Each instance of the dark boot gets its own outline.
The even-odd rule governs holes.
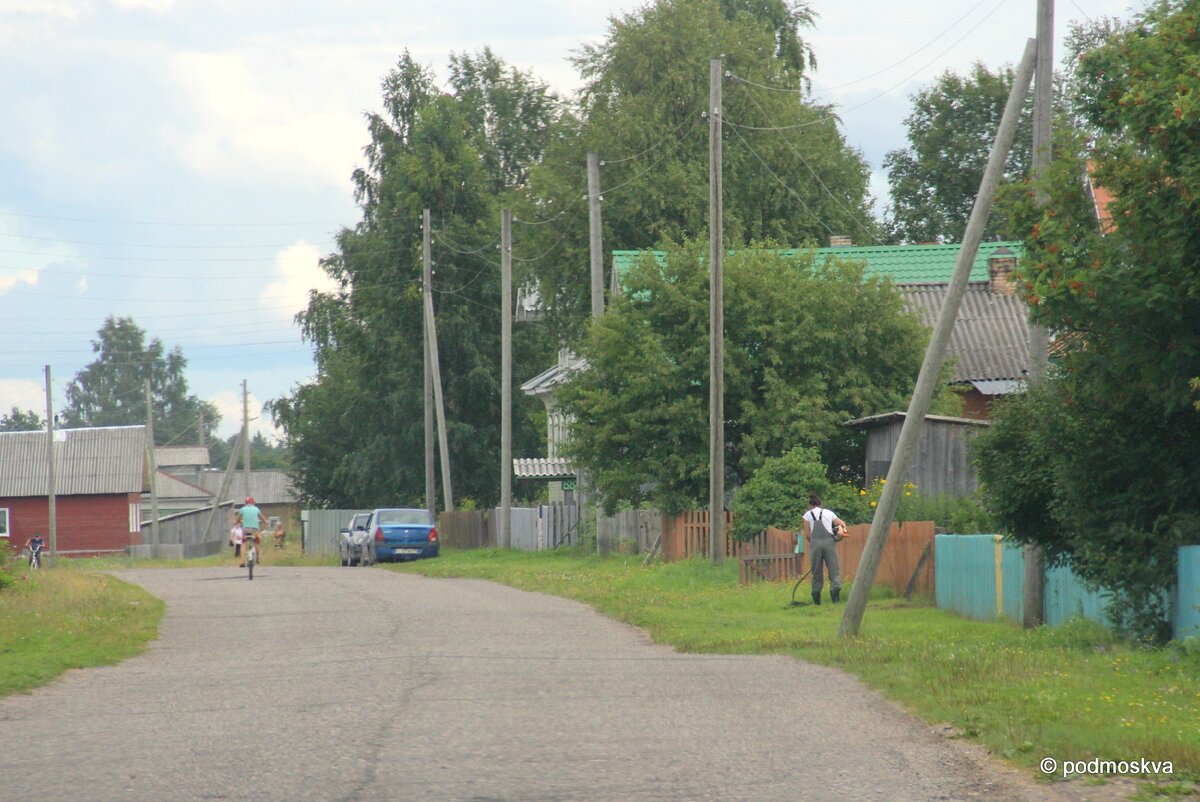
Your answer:
[[[821,596],[819,592],[812,593],[812,597],[814,604],[819,606],[821,603]]]
[[[840,600],[840,588],[836,589],[831,589],[830,593],[832,602],[837,604]]]

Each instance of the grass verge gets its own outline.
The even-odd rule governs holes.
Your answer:
[[[140,588],[100,574],[58,569],[26,573],[19,562],[6,563],[4,572],[16,578],[0,587],[0,697],[44,685],[69,669],[114,664],[143,651],[147,643],[156,637],[165,604]]]
[[[568,551],[532,553],[494,550],[461,551],[445,549],[441,558],[397,566],[398,570],[438,577],[477,577],[586,602],[607,615],[647,630],[655,640],[689,652],[787,654],[846,670],[933,724],[951,726],[955,734],[973,739],[1017,765],[1035,768],[1043,757],[1074,761],[1089,759],[1171,761],[1174,782],[1200,778],[1200,650],[1187,645],[1151,650],[1117,642],[1104,628],[1084,620],[1028,632],[1009,622],[973,622],[926,605],[873,592],[859,638],[841,639],[836,634],[844,606],[790,606],[791,583],[739,586],[733,562],[717,568],[701,559],[642,567],[639,557],[594,557]],[[797,600],[809,601],[807,584],[797,591]]]

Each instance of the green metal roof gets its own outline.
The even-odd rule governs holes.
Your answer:
[[[950,281],[961,244],[936,244],[932,245],[855,246],[820,248],[813,250],[818,261],[835,258],[865,262],[866,277],[889,276],[897,283],[945,283]],[[1023,251],[1021,242],[985,242],[980,244],[970,275],[970,281],[988,281],[987,260],[997,250],[1004,246],[1019,259]],[[613,264],[619,278],[623,277],[643,252],[639,251],[613,251]],[[792,257],[805,252],[802,248],[777,251],[785,256]],[[655,250],[654,255],[661,260],[665,253]]]

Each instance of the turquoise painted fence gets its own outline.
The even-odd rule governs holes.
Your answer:
[[[935,594],[939,608],[953,610],[974,620],[993,620],[1001,616],[1020,620],[1021,608],[1023,566],[1019,550],[1002,542],[997,535],[936,535],[935,540]]]
[[[1046,570],[1044,598],[1046,623],[1051,626],[1058,626],[1074,618],[1081,617],[1107,625],[1107,619],[1105,609],[1112,594],[1088,590],[1082,581],[1068,567],[1060,566]]]
[[[1180,547],[1177,574],[1177,587],[1174,629],[1174,637],[1179,640],[1191,636],[1200,636],[1200,545]]]
[[[1024,569],[1021,549],[1004,542],[996,535],[938,535],[935,539],[935,591],[938,606],[976,620],[993,620],[1002,617],[1019,622],[1023,617],[1023,586]],[[1056,627],[1078,616],[1107,625],[1105,609],[1111,594],[1090,590],[1067,566],[1047,569],[1045,580],[1045,622]],[[1177,582],[1170,595],[1174,638],[1179,639],[1192,635],[1200,636],[1200,546],[1186,546],[1179,549]]]

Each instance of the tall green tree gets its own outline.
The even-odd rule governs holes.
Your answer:
[[[730,485],[740,485],[769,457],[776,457],[799,445],[817,448],[838,479],[854,478],[860,458],[853,449],[854,434],[840,424],[850,419],[899,408],[910,396],[927,340],[927,330],[904,306],[891,281],[864,278],[862,266],[853,262],[814,266],[806,256],[790,258],[759,248],[731,253],[726,262],[725,428]],[[564,386],[560,400],[576,420],[567,452],[592,476],[606,507],[652,499],[662,510],[679,511],[708,497],[708,288],[705,245],[695,244],[669,250],[661,264],[648,254],[628,275],[628,290],[591,329],[579,348],[588,365]]]
[[[500,277],[498,248],[500,198],[522,185],[531,166],[540,160],[560,103],[542,81],[504,64],[487,49],[478,54],[452,56],[450,92],[439,91],[430,70],[405,53],[383,81],[383,112],[368,117],[371,142],[364,151],[368,162],[353,175],[362,221],[339,234],[337,251],[323,260],[324,269],[340,284],[336,292],[315,294],[300,318],[306,336],[316,348],[317,378],[270,405],[276,420],[284,429],[298,486],[309,499],[334,505],[421,504],[424,497],[421,215],[429,207],[434,225],[434,294],[453,483],[456,494],[489,503],[498,497],[500,393]],[[541,331],[519,326],[514,334],[514,376],[541,371],[552,352]],[[518,396],[514,409],[515,453],[539,451],[543,435],[530,423],[533,403]]]
[[[158,337],[146,342],[146,333],[131,318],[109,316],[91,344],[96,359],[76,374],[66,388],[66,403],[62,411],[63,425],[68,427],[134,425],[146,423],[145,382],[149,381],[154,418],[155,439],[158,445],[182,441],[193,442],[199,438],[199,428],[202,417],[206,439],[221,420],[216,406],[189,393],[185,371],[187,362],[178,346],[168,351]]]
[[[45,428],[45,421],[35,412],[31,410],[22,410],[14,406],[9,413],[0,416],[0,431],[9,432],[37,431]]]
[[[1042,188],[1050,198],[1044,210],[1034,205],[1027,192],[1018,193],[1014,214],[1027,232],[1023,285],[1036,319],[1056,332],[1058,366],[1041,388],[1005,406],[980,444],[979,463],[990,507],[1015,539],[1039,543],[1054,560],[1070,563],[1080,575],[1115,592],[1117,618],[1141,634],[1164,637],[1165,591],[1174,575],[1178,545],[1196,542],[1200,500],[1190,483],[1200,470],[1200,420],[1191,379],[1200,374],[1200,321],[1194,311],[1200,292],[1200,108],[1196,69],[1200,59],[1200,6],[1187,2],[1159,2],[1108,41],[1082,56],[1073,108],[1096,137],[1091,144],[1066,134],[1056,144],[1055,161]],[[1111,226],[1098,226],[1092,199],[1082,191],[1089,161],[1095,181],[1112,193]]]
[[[600,155],[605,249],[649,249],[662,242],[706,236],[709,211],[709,136],[707,118],[710,59],[720,57],[725,71],[723,113],[725,124],[723,169],[725,236],[730,248],[766,238],[796,246],[811,240],[823,244],[833,235],[848,235],[860,242],[874,242],[878,236],[867,195],[869,168],[859,153],[846,145],[831,110],[811,102],[804,85],[812,54],[799,33],[813,20],[807,4],[748,0],[657,0],[612,20],[605,40],[582,48],[574,61],[583,81],[576,118],[569,119],[551,145],[543,164],[532,172],[519,217],[531,221],[554,220],[552,225],[526,227],[516,234],[532,253],[553,253],[528,271],[558,328],[568,339],[581,331],[590,310],[587,276],[588,232],[585,167],[587,151]]]
[[[993,72],[979,62],[964,76],[948,71],[913,96],[913,111],[905,120],[909,146],[886,153],[883,164],[887,171],[892,201],[885,220],[889,235],[896,242],[961,242],[1014,78],[1011,66]],[[1005,163],[1005,181],[1023,182],[1030,164],[1032,136],[1032,97],[1026,100],[1012,148]],[[1008,235],[1010,226],[1002,210],[993,211],[984,234],[985,239]]]

